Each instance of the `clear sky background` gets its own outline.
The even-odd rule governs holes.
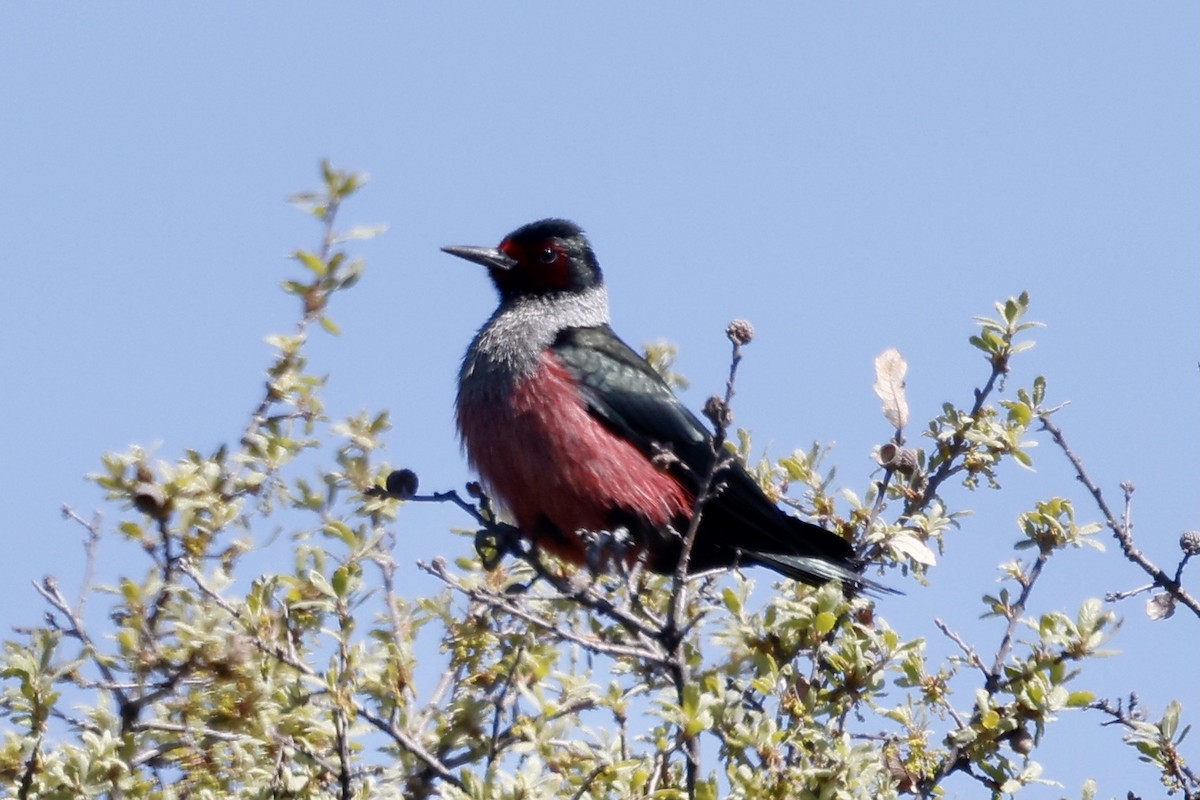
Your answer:
[[[548,215],[571,217],[588,229],[609,281],[616,330],[634,345],[663,338],[679,344],[692,408],[723,384],[726,321],[745,316],[759,331],[743,365],[735,413],[773,453],[830,442],[841,483],[861,492],[868,484],[870,448],[889,434],[872,389],[872,358],[891,345],[907,356],[914,434],[949,400],[968,405],[988,366],[965,341],[994,300],[1029,290],[1039,346],[1016,362],[1013,386],[1047,375],[1050,402],[1072,401],[1058,421],[1114,502],[1124,479],[1136,483],[1137,541],[1165,568],[1177,563],[1179,532],[1199,527],[1197,412],[1200,275],[1200,5],[1190,2],[681,4],[43,4],[0,4],[0,222],[4,253],[0,489],[7,511],[0,525],[0,628],[40,621],[43,609],[29,582],[51,571],[71,587],[82,567],[80,530],[59,518],[64,501],[88,515],[101,498],[82,478],[106,451],[155,442],[162,458],[235,440],[259,394],[269,352],[261,337],[291,327],[296,307],[276,289],[290,249],[316,244],[317,228],[282,199],[316,184],[319,158],[371,173],[371,185],[345,208],[345,223],[388,223],[389,233],[356,249],[369,263],[364,281],[331,309],[345,335],[317,338],[315,368],[332,375],[327,394],[332,415],[391,408],[390,461],[417,469],[426,489],[459,487],[469,476],[454,436],[451,407],[458,357],[495,302],[485,277],[437,250],[443,244],[493,244],[515,226]],[[1086,520],[1097,514],[1048,440],[1034,451],[1037,473],[1006,470],[999,496],[945,487],[950,504],[974,508],[930,580],[882,603],[882,614],[905,636],[926,635],[935,654],[951,650],[930,621],[939,615],[986,651],[999,640],[999,625],[977,617],[1016,536],[1015,515],[1038,498],[1070,493]],[[1142,597],[1118,605],[1126,623],[1113,644],[1122,654],[1087,670],[1077,685],[1113,699],[1135,689],[1155,715],[1175,696],[1192,724],[1200,720],[1200,625],[1187,613],[1155,624],[1144,617]],[[1091,712],[1066,715],[1037,754],[1063,788],[1031,788],[1024,798],[1075,797],[1088,775],[1100,779],[1102,796],[1161,795],[1155,775]],[[1106,538],[1108,553],[1081,551],[1054,559],[1032,606],[1039,613],[1146,582]],[[467,521],[449,509],[419,506],[401,512],[402,561],[467,552],[470,543],[441,531]],[[979,797],[979,785],[956,779],[950,797]],[[1186,742],[1193,766],[1200,766],[1199,736]],[[411,570],[412,593],[431,588]]]

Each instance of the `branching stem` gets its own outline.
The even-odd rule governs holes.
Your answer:
[[[1043,430],[1048,432],[1075,469],[1077,479],[1081,482],[1093,497],[1100,511],[1127,559],[1135,564],[1150,576],[1155,584],[1198,617],[1200,617],[1200,601],[1180,585],[1178,574],[1174,579],[1143,554],[1133,541],[1130,505],[1134,487],[1129,483],[1123,484],[1126,506],[1123,521],[1119,520],[1109,506],[1100,488],[1091,478],[1082,461],[1068,444],[1062,430],[1046,415],[1039,417]]]

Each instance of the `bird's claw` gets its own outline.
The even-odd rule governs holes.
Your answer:
[[[516,542],[519,535],[519,530],[513,526],[502,523],[498,523],[488,528],[476,531],[474,544],[476,552],[485,570],[492,571],[497,567],[505,555],[516,552]]]
[[[580,531],[580,536],[586,543],[585,556],[587,565],[594,574],[603,574],[607,562],[613,562],[619,569],[623,569],[627,561],[631,538],[629,530],[622,525],[611,531],[605,530],[592,532],[588,531]]]

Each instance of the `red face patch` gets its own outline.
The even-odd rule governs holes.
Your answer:
[[[533,247],[511,239],[505,239],[498,248],[517,262],[516,267],[500,275],[498,270],[493,270],[493,278],[506,288],[532,293],[569,289],[571,282],[570,258],[562,244],[556,239],[546,240]]]

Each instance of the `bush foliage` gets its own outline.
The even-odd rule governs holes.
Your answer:
[[[356,282],[363,265],[347,249],[371,230],[337,231],[335,216],[363,179],[324,165],[324,189],[294,199],[322,225],[319,247],[293,254],[304,276],[282,283],[303,308],[296,330],[270,339],[275,351],[263,395],[242,430],[217,451],[152,463],[142,449],[106,455],[94,479],[122,511],[114,526],[67,512],[87,533],[86,559],[94,560],[99,537],[119,537],[135,551],[118,583],[67,592],[50,576],[37,586],[48,608],[44,622],[3,643],[0,770],[5,794],[25,798],[427,797],[460,798],[884,798],[939,795],[951,774],[970,775],[982,796],[1011,794],[1044,777],[1036,752],[1048,725],[1072,709],[1095,709],[1098,721],[1115,722],[1172,793],[1200,798],[1200,784],[1177,747],[1186,732],[1177,703],[1154,719],[1135,705],[1093,697],[1079,676],[1115,631],[1115,615],[1098,599],[1082,599],[1077,609],[1036,611],[1032,600],[1045,565],[1064,549],[1094,544],[1105,527],[1154,582],[1152,608],[1200,612],[1180,583],[1187,550],[1173,576],[1144,559],[1064,441],[1041,377],[1009,387],[1011,362],[1031,344],[1026,295],[1004,300],[970,339],[987,365],[966,406],[948,401],[909,447],[903,359],[894,351],[880,356],[877,388],[895,436],[879,448],[880,468],[860,495],[836,488],[818,446],[750,466],[768,491],[854,542],[874,579],[894,584],[927,576],[965,509],[950,506],[940,490],[948,483],[987,488],[1007,461],[1029,466],[1028,437],[1045,430],[1078,468],[1103,523],[1084,522],[1071,498],[1049,496],[1021,514],[1017,549],[979,610],[1003,621],[999,642],[969,642],[939,622],[958,655],[931,661],[926,645],[878,615],[870,592],[847,598],[837,585],[814,589],[785,581],[768,590],[736,572],[690,580],[649,575],[637,565],[578,572],[553,561],[512,534],[479,488],[421,495],[413,473],[393,472],[378,454],[389,425],[386,411],[329,423],[322,410],[322,379],[308,371],[304,349],[318,327],[336,334],[329,302]],[[430,596],[408,597],[397,584],[396,510],[404,502],[454,502],[476,534],[476,557],[419,565],[444,587]],[[292,560],[254,578],[247,565],[256,551],[283,529]],[[336,467],[314,474],[301,456],[313,448],[335,454]],[[736,430],[724,447],[730,458],[750,458],[749,434]],[[651,358],[672,380],[670,351],[657,347]],[[733,337],[733,367],[747,340]]]

